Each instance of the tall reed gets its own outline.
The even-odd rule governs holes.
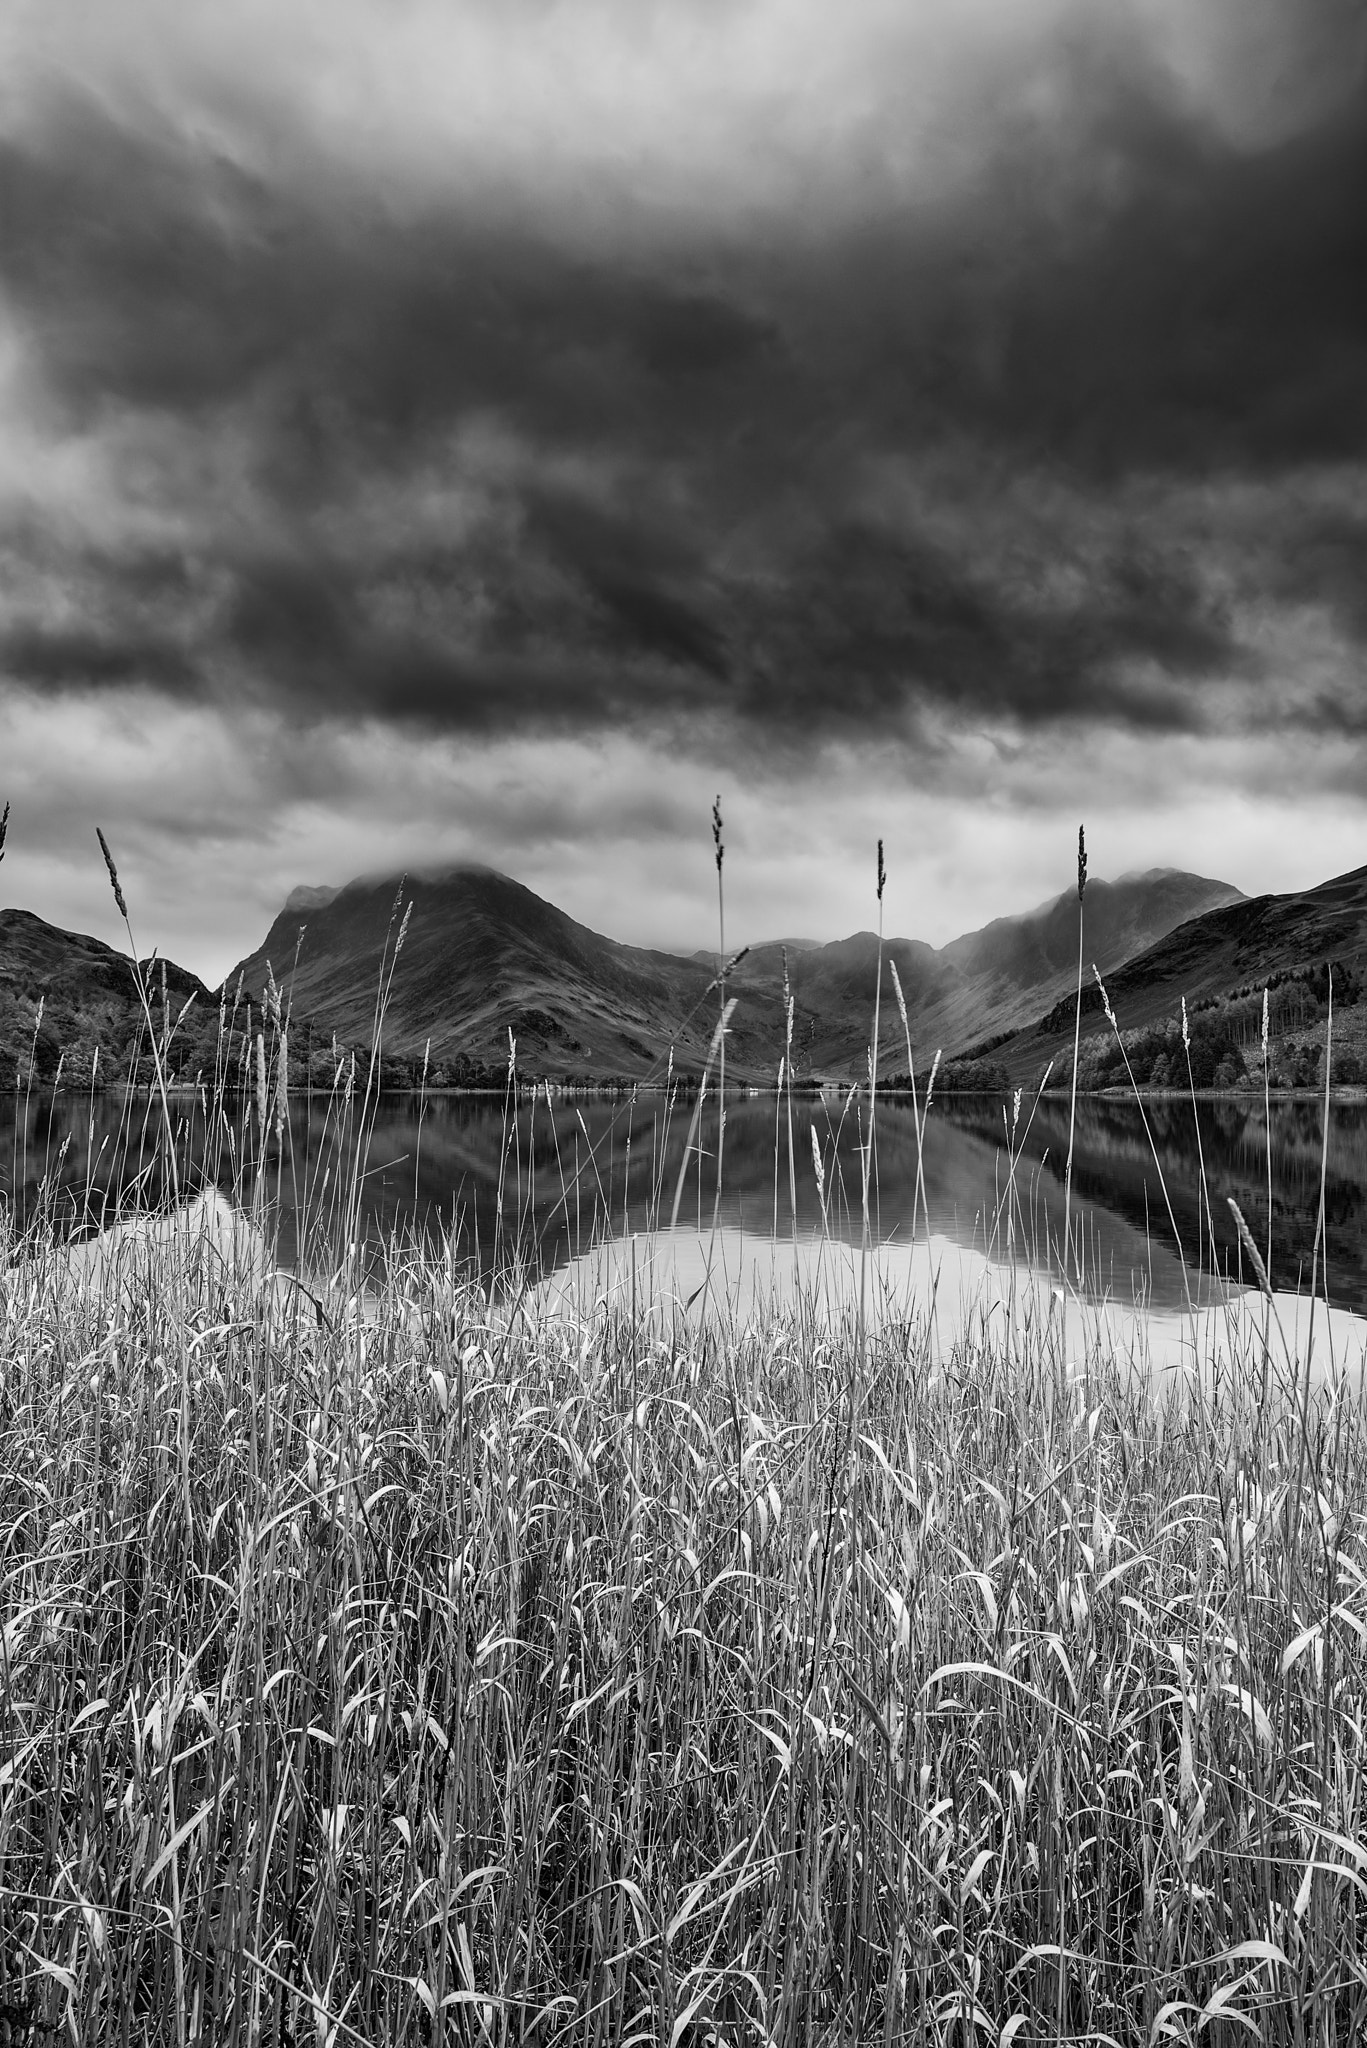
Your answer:
[[[174,1199],[179,1202],[180,1187],[176,1143],[167,1094],[163,1050],[159,1047],[146,982],[139,959],[125,899],[113,857],[102,830],[96,827],[97,838],[105,863],[118,911],[127,933],[130,947],[130,964],[135,987],[146,1023],[157,1088],[163,1114],[166,1143],[166,1161],[171,1181]]]
[[[713,1227],[714,1233],[719,1217],[722,1190],[726,1116],[725,1067],[727,1006],[726,979],[727,974],[723,882],[724,842],[719,793],[714,802],[712,820],[717,887],[719,930],[719,946],[717,972],[720,1022],[718,1041],[718,1129],[715,1196],[713,1210]]]
[[[1063,1257],[1063,1276],[1066,1283],[1071,1250],[1071,1188],[1074,1142],[1083,973],[1084,912],[1083,902],[1087,877],[1087,861],[1084,826],[1080,825],[1078,836],[1077,875],[1078,915],[1078,959],[1075,1016],[1075,1033],[1070,1093],[1068,1152],[1065,1173],[1065,1219]],[[1083,1279],[1080,1252],[1077,1263],[1077,1276],[1079,1287]]]
[[[1197,1147],[1199,1186],[1204,1208],[1210,1273],[1214,1279],[1219,1280],[1218,1256],[1200,1120],[1200,1113],[1191,1059],[1189,1023],[1185,995],[1180,1000],[1181,1033],[1188,1075],[1190,1096]],[[1199,1252],[1201,1208],[1198,1204],[1198,1251],[1197,1266],[1198,1288],[1203,1267]]]
[[[862,1219],[857,1352],[862,1366],[865,1344],[868,1269],[870,1249],[870,1214],[869,1201],[870,1177],[874,1154],[877,1078],[881,1009],[881,979],[883,948],[883,897],[886,878],[882,838],[877,841],[876,888],[878,911],[878,942],[872,1037],[868,1053],[868,1124],[861,1148],[861,1213]]]
[[[792,1096],[793,1074],[794,1002],[790,985],[786,946],[783,951],[783,988],[785,1043],[783,1064],[786,1086],[788,1167],[791,1225],[795,1238],[797,1230],[797,1197]]]
[[[908,1010],[895,959],[890,962],[891,976],[905,1038],[908,1066],[908,1077],[915,1131],[917,1151],[916,1193],[913,1200],[912,1237],[914,1243],[916,1233],[918,1205],[925,1211],[927,1242],[930,1236],[930,1219],[924,1180],[924,1130],[930,1107],[935,1078],[942,1051],[937,1048],[928,1080],[923,1111],[918,1096]]]
[[[1158,1148],[1139,1087],[1134,1075],[1125,1041],[1098,968],[1093,962],[1093,973],[1100,995],[1104,1013],[1120,1051],[1133,1096],[1156,1169],[1181,1272],[1186,1305],[1195,1327],[1195,1305],[1191,1292],[1187,1264]],[[1205,1174],[1202,1165],[1202,1186],[1204,1192]]]

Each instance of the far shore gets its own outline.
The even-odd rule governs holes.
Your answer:
[[[1237,1089],[1121,1087],[1077,1090],[1078,1100],[1106,1101],[1219,1101],[1256,1103],[1264,1100],[1324,1102],[1325,1087],[1285,1088],[1254,1083]],[[697,1077],[676,1074],[668,1087],[663,1079],[604,1078],[582,1081],[551,1077],[519,1078],[516,1091],[519,1102],[544,1097],[548,1085],[554,1097],[606,1097],[632,1094],[666,1096],[672,1088],[690,1094],[698,1091]],[[79,1100],[128,1094],[157,1099],[160,1092],[155,1082],[62,1083],[35,1080],[16,1083],[11,1095]],[[369,1088],[370,1097],[420,1096],[427,1101],[466,1098],[501,1100],[507,1095],[506,1084],[425,1086],[408,1083]],[[1004,1101],[1018,1085],[1031,1100],[1035,1094],[1028,1084],[1013,1084],[1004,1089],[936,1089],[931,1102]],[[852,1077],[826,1077],[794,1084],[793,1096],[813,1100],[828,1094],[845,1094],[856,1084]],[[728,1080],[727,1095],[769,1099],[786,1092],[768,1084]],[[179,1103],[199,1099],[205,1083],[176,1080],[165,1083],[167,1100]],[[1367,1084],[1330,1084],[1331,1103],[1367,1102]],[[330,1099],[334,1092],[329,1084],[290,1085],[290,1099]],[[878,1093],[883,1102],[910,1102],[911,1089],[879,1082]],[[235,1101],[253,1101],[253,1091],[234,1086],[216,1091]],[[1048,1088],[1040,1099],[1063,1103],[1070,1099],[1068,1089]],[[364,1100],[365,1084],[358,1078],[352,1101]],[[716,1094],[716,1078],[708,1077],[708,1094]]]

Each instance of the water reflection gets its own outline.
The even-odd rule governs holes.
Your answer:
[[[1367,1320],[1344,1307],[1281,1292],[1270,1309],[1259,1291],[1197,1287],[1191,1306],[1136,1306],[1113,1294],[1081,1296],[1020,1261],[995,1259],[941,1236],[873,1245],[867,1254],[850,1242],[815,1235],[787,1242],[723,1227],[701,1233],[683,1228],[608,1240],[545,1277],[531,1298],[537,1313],[593,1318],[606,1307],[643,1327],[671,1332],[708,1321],[735,1328],[772,1310],[854,1338],[858,1330],[892,1333],[944,1364],[964,1337],[985,1336],[1008,1356],[1051,1360],[1072,1379],[1111,1364],[1151,1384],[1200,1381],[1209,1397],[1239,1387],[1257,1397],[1294,1398],[1303,1371],[1319,1386],[1341,1376],[1360,1383],[1367,1346]]]
[[[288,1127],[261,1150],[249,1108],[211,1116],[202,1101],[174,1104],[182,1179],[278,1205],[282,1259],[301,1256],[301,1227],[334,1244],[347,1225],[341,1198],[362,1159],[359,1226],[370,1238],[456,1227],[470,1255],[486,1267],[516,1245],[553,1271],[594,1241],[666,1225],[674,1212],[696,1232],[713,1224],[751,1234],[858,1240],[862,1230],[860,1105],[838,1098],[793,1098],[791,1136],[787,1104],[760,1096],[728,1103],[722,1191],[718,1197],[716,1102],[707,1103],[690,1147],[691,1104],[643,1094],[634,1099],[522,1101],[510,1116],[501,1099],[471,1096],[384,1098],[364,1139],[318,1099],[292,1098]],[[1302,1101],[1272,1105],[1271,1139],[1260,1099],[1202,1103],[1091,1098],[1077,1103],[1073,1196],[1088,1291],[1175,1307],[1185,1299],[1183,1272],[1239,1274],[1240,1249],[1225,1197],[1236,1198],[1260,1246],[1270,1241],[1273,1281],[1286,1289],[1308,1284],[1320,1184],[1322,1107]],[[1025,1106],[1013,1139],[1002,1105],[982,1098],[934,1104],[920,1150],[910,1104],[880,1100],[870,1177],[871,1224],[876,1240],[905,1245],[930,1233],[993,1257],[1057,1258],[1063,1225],[1069,1105],[1056,1098]],[[0,1110],[0,1190],[25,1222],[45,1199],[63,1230],[139,1194],[155,1201],[169,1193],[157,1104],[66,1097],[9,1099]],[[1332,1106],[1325,1190],[1328,1292],[1343,1307],[1367,1308],[1363,1207],[1367,1184],[1367,1104]]]

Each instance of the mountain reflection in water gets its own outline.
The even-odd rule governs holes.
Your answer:
[[[595,1240],[668,1224],[678,1191],[680,1224],[711,1227],[716,1199],[716,1102],[705,1102],[694,1149],[684,1160],[692,1104],[643,1093],[635,1099],[523,1100],[511,1118],[498,1097],[394,1095],[381,1098],[367,1152],[360,1220],[371,1239],[456,1228],[463,1248],[486,1269],[516,1246],[553,1271]],[[1268,1145],[1263,1103],[1253,1097],[1192,1104],[1176,1097],[1144,1104],[1107,1096],[1077,1103],[1072,1207],[1084,1230],[1086,1291],[1170,1308],[1185,1299],[1178,1246],[1194,1274],[1219,1271],[1238,1277],[1241,1251],[1225,1197],[1237,1200],[1261,1248],[1268,1240]],[[925,1128],[923,1209],[918,1201],[916,1120],[908,1103],[884,1096],[878,1104],[870,1203],[875,1236],[906,1244],[930,1232],[994,1258],[1057,1256],[1063,1221],[1069,1104],[1058,1097],[1023,1106],[1012,1161],[1007,1106],[982,1097],[935,1102]],[[718,1222],[752,1234],[861,1236],[860,1105],[836,1094],[792,1100],[791,1186],[787,1103],[767,1096],[729,1100]],[[23,1222],[33,1215],[46,1178],[59,1225],[125,1198],[141,1174],[144,1195],[162,1195],[157,1117],[146,1104],[64,1096],[8,1100],[0,1109],[0,1189]],[[269,1143],[262,1188],[278,1204],[282,1262],[299,1257],[299,1209],[325,1216],[351,1171],[356,1133],[340,1134],[320,1101],[294,1097],[282,1145]],[[1302,1100],[1272,1105],[1272,1279],[1282,1289],[1308,1284],[1319,1195],[1322,1107]],[[1337,1305],[1367,1309],[1367,1248],[1362,1227],[1367,1178],[1367,1104],[1332,1105],[1326,1189],[1328,1290]],[[240,1106],[230,1145],[221,1124],[206,1137],[201,1109],[178,1105],[190,1182],[209,1177],[229,1191],[255,1185],[252,1123]],[[824,1196],[813,1165],[813,1129],[823,1158]]]

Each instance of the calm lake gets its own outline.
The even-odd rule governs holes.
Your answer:
[[[362,1154],[362,1230],[371,1237],[456,1228],[464,1249],[486,1269],[517,1243],[549,1273],[603,1238],[669,1225],[677,1197],[679,1226],[710,1228],[717,1197],[717,1108],[709,1097],[689,1148],[691,1105],[644,1094],[631,1098],[521,1102],[514,1118],[491,1096],[383,1097]],[[1073,1185],[1074,1228],[1082,1231],[1087,1292],[1172,1308],[1184,1298],[1178,1247],[1192,1270],[1240,1274],[1239,1246],[1225,1197],[1236,1198],[1261,1248],[1268,1246],[1268,1129],[1261,1100],[1182,1101],[1093,1098],[1077,1103]],[[908,1102],[880,1100],[869,1197],[878,1238],[905,1244],[929,1231],[997,1258],[1039,1256],[1062,1240],[1068,1101],[1025,1104],[1012,1146],[1000,1102],[966,1098],[934,1102],[924,1133],[919,1196],[916,1120]],[[788,1105],[768,1096],[728,1102],[718,1220],[749,1235],[860,1237],[861,1138],[857,1109],[834,1096],[793,1098],[790,1166]],[[141,1100],[11,1097],[0,1106],[0,1193],[23,1220],[33,1215],[45,1183],[59,1227],[128,1195],[142,1173],[149,1196],[164,1196],[157,1140],[160,1109]],[[292,1097],[289,1126],[260,1162],[247,1114],[206,1130],[202,1109],[177,1103],[181,1151],[196,1175],[279,1203],[281,1262],[298,1258],[300,1213],[336,1230],[338,1189],[351,1181],[359,1140],[353,1123],[341,1128],[320,1100]],[[1271,1271],[1278,1288],[1308,1284],[1320,1184],[1322,1107],[1300,1100],[1271,1105]],[[1331,1107],[1326,1190],[1328,1293],[1338,1307],[1367,1310],[1367,1103]]]

